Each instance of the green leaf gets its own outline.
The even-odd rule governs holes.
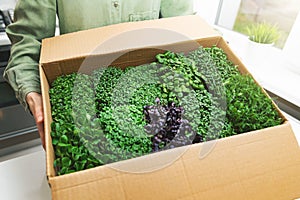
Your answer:
[[[67,144],[59,142],[57,145],[60,147],[68,147],[72,145],[68,144]]]
[[[66,135],[62,135],[60,138],[61,143],[68,143],[68,141],[69,141],[67,136]]]
[[[63,167],[67,167],[71,166],[72,162],[70,159],[71,158],[65,157],[63,157],[62,160],[62,165]]]

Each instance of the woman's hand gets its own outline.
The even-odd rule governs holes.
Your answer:
[[[26,99],[27,102],[34,117],[38,130],[41,140],[43,148],[45,149],[45,142],[44,123],[43,107],[42,100],[42,95],[36,92],[31,92],[27,94]]]

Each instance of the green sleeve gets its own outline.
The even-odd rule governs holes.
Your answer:
[[[186,15],[190,15],[194,14],[193,5],[194,0],[161,0],[161,9],[160,11],[161,17],[170,17]]]
[[[40,86],[39,71],[39,62],[41,39],[54,36],[55,32],[56,8],[56,0],[19,0],[15,7],[14,16],[14,23],[10,24],[6,29],[7,34],[12,43],[10,59],[4,73],[4,78],[7,80],[14,90],[17,98],[22,105],[28,110],[28,106],[25,99],[26,95],[30,92],[41,92]]]

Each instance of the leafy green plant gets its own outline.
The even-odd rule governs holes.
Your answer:
[[[251,24],[246,27],[246,30],[250,40],[254,42],[266,44],[272,44],[276,42],[277,42],[280,37],[280,34],[277,26],[266,22],[258,22],[260,23]]]
[[[89,91],[91,92],[92,88],[89,76],[82,74],[75,73],[58,77],[53,83],[49,93],[51,97],[50,99],[53,121],[51,125],[51,132],[52,142],[56,158],[54,162],[54,166],[58,175],[70,173],[81,170],[94,167],[100,165],[99,161],[93,156],[90,153],[84,146],[81,140],[80,133],[78,130],[76,123],[80,121],[83,127],[90,123],[91,118],[89,114],[93,112],[93,103],[91,100]],[[76,82],[76,90],[73,89]],[[77,91],[78,96],[73,93]]]
[[[214,66],[218,72],[218,75],[221,76],[217,78],[219,79],[220,77],[222,81],[223,82],[231,76],[240,74],[236,65],[233,64],[227,57],[227,56],[223,50],[214,45],[215,46],[204,48],[203,48],[205,52],[207,52],[210,59],[214,62]],[[191,52],[191,56],[194,55],[195,58],[191,57],[190,58],[191,59],[197,59],[197,52],[198,50]]]
[[[250,76],[240,74],[237,67],[229,60],[223,50],[214,46],[207,48],[199,48],[185,55],[168,51],[157,55],[157,62],[134,67],[128,67],[124,70],[115,67],[99,68],[90,75],[75,73],[58,77],[53,83],[49,92],[52,112],[51,136],[55,154],[54,166],[58,175],[70,173],[118,161],[136,157],[166,149],[220,138],[277,125],[283,122],[272,102]]]
[[[273,105],[271,100],[264,94],[262,90],[254,81],[249,75],[236,75],[226,80],[224,84],[226,88],[226,92],[228,108],[226,113],[229,120],[231,122],[236,133],[242,133],[274,126],[281,124],[283,120]]]
[[[93,71],[92,77],[95,90],[95,97],[96,97],[95,101],[98,112],[101,112],[104,107],[109,106],[110,106],[113,90],[116,85],[117,84],[120,77],[122,76],[123,72],[121,69],[114,67],[110,67],[106,68],[100,68],[96,70]],[[99,114],[101,113],[96,113]]]
[[[195,136],[193,143],[216,139],[233,132],[230,125],[225,118],[225,106],[223,102],[226,101],[225,96],[225,92],[222,85],[222,78],[231,73],[238,73],[236,66],[233,66],[232,63],[227,60],[227,57],[224,52],[220,49],[214,46],[214,47],[205,49],[201,47],[196,50],[191,52],[187,55],[180,54],[176,54],[172,52],[167,52],[164,54],[157,55],[158,61],[163,64],[174,70],[184,78],[179,85],[184,86],[184,92],[181,99],[178,103],[181,106],[183,106],[185,111],[184,118],[188,120],[193,131],[189,134]],[[181,80],[179,76],[174,79],[175,81]],[[221,70],[223,74],[219,74]],[[166,74],[168,78],[170,76]]]

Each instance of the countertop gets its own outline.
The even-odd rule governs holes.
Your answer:
[[[4,200],[44,200],[51,199],[51,191],[47,181],[46,175],[45,164],[45,153],[41,146],[36,147],[20,153],[13,158],[0,162],[0,198]]]

